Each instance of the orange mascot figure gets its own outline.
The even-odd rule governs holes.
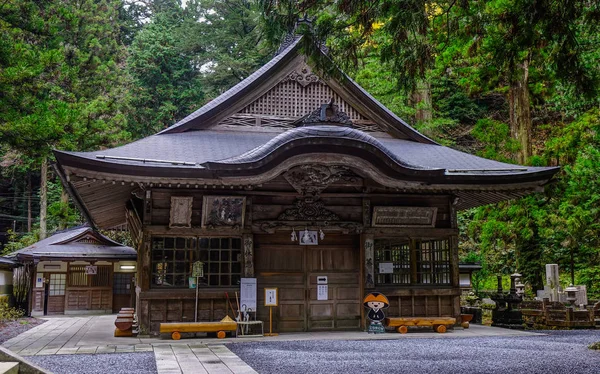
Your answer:
[[[384,320],[385,316],[382,309],[389,307],[389,302],[388,298],[384,295],[378,292],[374,292],[369,294],[364,298],[363,303],[365,307],[370,309],[367,316],[371,321],[368,332],[381,333],[385,332],[382,323],[380,322]]]

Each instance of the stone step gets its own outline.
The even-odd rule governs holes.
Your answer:
[[[0,362],[0,374],[18,374],[19,372],[19,362]]]

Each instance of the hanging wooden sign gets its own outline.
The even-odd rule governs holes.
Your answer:
[[[97,273],[97,266],[93,265],[89,265],[85,267],[85,274],[88,275],[96,275]]]
[[[377,206],[373,208],[373,215],[372,226],[377,227],[435,227],[437,212],[437,207],[410,207],[388,206]]]

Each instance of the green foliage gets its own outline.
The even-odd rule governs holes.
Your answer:
[[[24,316],[24,312],[21,310],[16,308],[10,307],[7,300],[0,300],[0,324],[16,320]]]
[[[126,246],[130,246],[133,247],[133,242],[130,234],[129,231],[111,230],[101,230],[100,232],[107,237],[117,242]]]
[[[200,65],[202,74],[201,79],[203,90],[209,98],[214,98],[247,77],[269,60],[273,51],[264,37],[264,26],[261,22],[260,8],[257,1],[241,0],[199,0],[195,8],[202,22],[191,19],[183,25],[185,32],[181,37],[186,50],[197,52],[195,58],[196,64]]]
[[[505,162],[513,162],[514,158],[514,153],[517,152],[520,146],[516,140],[510,137],[510,130],[508,125],[502,122],[486,118],[477,121],[471,133],[475,139],[479,140],[483,144],[485,144],[484,148],[479,151],[478,154],[483,157]]]
[[[8,242],[4,245],[0,255],[7,255],[13,252],[21,249],[31,245],[39,241],[39,228],[30,232],[28,232],[21,235],[17,234],[11,230],[8,230],[7,234],[8,238]]]

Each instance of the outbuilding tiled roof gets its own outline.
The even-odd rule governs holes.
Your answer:
[[[12,268],[17,266],[18,264],[14,261],[5,257],[0,257],[0,268]]]
[[[85,260],[94,259],[117,260],[134,260],[138,257],[135,249],[123,245],[112,240],[88,227],[78,227],[59,232],[30,246],[14,252],[8,255],[9,258],[20,260],[28,258],[49,259],[75,259]]]

